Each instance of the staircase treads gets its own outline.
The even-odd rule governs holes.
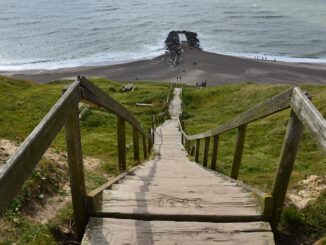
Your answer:
[[[218,223],[196,222],[151,221],[122,219],[102,218],[90,218],[82,243],[83,245],[112,244],[116,245],[123,244],[139,245],[164,244],[190,244],[203,245],[220,243],[223,244],[240,244],[244,245],[261,244],[274,244],[273,237],[270,226],[267,222],[233,223]]]
[[[256,200],[251,193],[214,194],[197,193],[169,193],[162,191],[161,193],[157,192],[143,192],[131,193],[127,191],[111,190],[105,190],[102,194],[101,206],[96,212],[96,216],[109,217],[117,217],[147,219],[176,220],[214,221],[253,221],[262,219],[258,205]]]

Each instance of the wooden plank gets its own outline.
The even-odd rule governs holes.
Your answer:
[[[87,204],[88,210],[91,214],[93,212],[100,206],[102,198],[102,194],[103,190],[108,189],[109,189],[115,184],[122,180],[122,179],[133,171],[140,167],[141,166],[137,166],[132,168],[128,171],[124,172],[121,174],[113,178],[104,184],[88,193],[86,199],[87,197]]]
[[[219,194],[221,195],[198,193],[157,193],[145,192],[132,193],[116,190],[103,190],[102,204],[98,211],[93,216],[106,217],[148,219],[167,220],[190,220],[203,222],[208,221],[232,222],[239,221],[251,221],[264,220],[259,209],[258,203],[251,193]]]
[[[72,109],[70,113],[67,115],[67,119],[65,125],[65,130],[67,149],[68,162],[69,168],[70,184],[72,200],[74,214],[74,218],[76,223],[76,229],[77,239],[81,240],[83,236],[88,219],[87,215],[88,213],[86,206],[86,191],[84,175],[83,159],[82,155],[80,131],[79,118],[78,102],[74,102],[76,103],[70,105]]]
[[[133,245],[146,244],[157,244],[161,245],[172,244],[186,244],[207,245],[220,243],[223,244],[241,244],[245,245],[260,244],[270,245],[274,244],[273,233],[271,232],[270,225],[266,222],[236,223],[223,223],[193,222],[156,221],[148,221],[121,219],[99,218],[91,218],[81,245],[102,244],[129,244]]]
[[[196,139],[196,147],[195,158],[195,162],[197,162],[197,164],[199,160],[200,148],[200,139]]]
[[[126,140],[125,123],[125,119],[119,116],[117,116],[117,140],[118,154],[118,158],[119,170],[121,171],[125,171],[126,169]]]
[[[213,138],[213,148],[212,152],[211,165],[211,169],[215,171],[216,171],[217,160],[218,148],[219,139],[219,135],[215,135]]]
[[[270,195],[264,192],[246,184],[241,181],[236,180],[228,176],[224,175],[223,174],[204,167],[200,165],[193,163],[196,166],[202,167],[203,168],[217,176],[218,176],[232,183],[236,183],[237,186],[243,188],[248,191],[253,193],[253,194],[257,199],[260,205],[261,212],[263,215],[265,220],[270,220],[271,218],[273,206],[273,197]]]
[[[15,197],[25,181],[30,175],[35,166],[41,158],[55,137],[64,125],[67,116],[71,111],[71,105],[79,102],[80,98],[79,81],[75,81],[69,88],[65,94],[60,98],[38,125],[24,141],[15,153],[5,164],[0,173],[0,194],[1,198],[0,207],[0,216],[5,212],[11,200]]]
[[[187,136],[187,138],[192,140],[210,137],[215,135],[220,134],[238,127],[242,125],[247,124],[275,113],[281,111],[290,107],[291,96],[293,88],[291,88],[275,96],[267,101],[262,103],[247,111],[239,115],[239,116],[232,120],[223,124],[216,128],[196,135]]]
[[[210,141],[210,137],[208,137],[206,138],[205,139],[204,151],[203,158],[203,166],[206,167],[207,167],[208,157],[209,147]]]
[[[112,112],[118,115],[124,119],[128,122],[133,126],[135,126],[142,135],[145,135],[145,131],[142,128],[139,123],[129,111],[127,110],[120,104],[107,94],[89,81],[83,76],[79,76],[78,78],[80,82],[83,89],[82,90],[82,98],[86,100],[85,103],[91,102],[99,106],[103,107]]]
[[[292,109],[290,119],[288,123],[287,129],[281,153],[279,162],[276,173],[274,179],[272,188],[273,204],[273,218],[271,224],[275,231],[279,222],[289,182],[292,172],[297,152],[299,147],[299,143],[302,133],[303,129],[303,125],[293,110]]]
[[[133,127],[133,149],[134,157],[134,161],[138,162],[140,161],[139,150],[139,142],[138,131],[136,127]]]
[[[299,87],[295,87],[292,94],[291,103],[291,107],[310,134],[312,135],[314,139],[321,148],[326,155],[326,121],[321,114],[315,107],[307,97],[301,90]]]
[[[241,163],[243,152],[245,140],[246,130],[247,126],[246,124],[238,127],[238,131],[236,143],[236,147],[233,159],[232,167],[231,172],[231,178],[238,179]]]

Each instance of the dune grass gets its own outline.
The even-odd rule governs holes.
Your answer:
[[[241,113],[283,91],[290,87],[286,85],[266,85],[247,83],[249,84],[225,85],[217,87],[199,89],[192,87],[186,87],[183,92],[184,112],[185,126],[187,134],[197,134],[216,127],[220,124],[229,121]],[[244,150],[240,172],[239,179],[266,192],[270,192],[280,153],[290,113],[288,109],[248,125]],[[325,157],[313,140],[309,133],[305,130],[300,143],[300,147],[295,164],[290,183],[290,187],[307,176],[312,174],[321,175],[326,175],[326,161]],[[227,175],[230,175],[237,130],[232,130],[220,136],[217,170]],[[308,85],[301,85],[301,89],[309,92],[313,97],[312,101],[319,111],[326,117],[326,86]],[[312,218],[312,214],[310,220],[316,219],[321,223],[325,224],[326,216],[326,203],[317,200],[318,205],[323,207],[324,211],[318,214],[320,216]],[[319,236],[326,233],[324,228],[315,233]],[[205,144],[202,141],[200,152],[201,152],[200,161],[202,161],[203,145]],[[313,226],[315,224],[307,222]],[[212,148],[212,142],[209,146]]]
[[[40,193],[48,192],[61,194],[62,190],[56,187],[63,179],[53,177],[57,170],[52,168],[56,164],[43,159],[24,186],[20,194],[14,199],[6,216],[0,220],[0,244],[56,244],[58,238],[63,234],[56,234],[60,225],[70,223],[73,215],[70,204],[61,210],[55,219],[44,225],[32,222],[24,216],[23,210],[28,203],[37,200]],[[31,81],[17,80],[5,77],[0,77],[0,139],[7,139],[21,143],[46,114],[60,97],[62,89],[69,85],[73,81],[61,81],[44,84],[38,84]],[[84,157],[92,157],[100,160],[100,166],[92,171],[86,171],[86,186],[89,191],[108,181],[104,176],[114,176],[118,174],[116,132],[116,116],[100,108],[91,107],[81,121],[82,146]],[[151,126],[151,115],[165,109],[166,105],[166,97],[170,88],[169,84],[159,83],[147,83],[137,82],[135,91],[124,93],[120,92],[121,83],[98,78],[90,80],[106,92],[133,113],[146,131]],[[137,164],[133,159],[131,127],[127,122],[126,126],[127,136],[126,142],[127,148],[127,166],[131,167]],[[59,152],[66,152],[64,133],[62,129],[50,147]],[[153,104],[151,106],[136,106],[136,102]],[[67,168],[59,171],[64,171],[68,172]]]

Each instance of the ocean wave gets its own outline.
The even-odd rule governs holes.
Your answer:
[[[282,15],[253,15],[255,16],[250,16],[251,18],[262,19],[278,19],[286,17]]]

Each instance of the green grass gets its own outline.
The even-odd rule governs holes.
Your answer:
[[[11,244],[15,242],[19,244],[55,244],[55,239],[52,230],[56,230],[56,225],[63,221],[68,222],[72,217],[71,212],[65,212],[55,220],[45,225],[40,225],[29,221],[23,214],[23,210],[31,200],[37,200],[40,194],[51,195],[60,192],[60,183],[67,178],[68,169],[58,169],[53,162],[43,159],[26,182],[19,195],[13,200],[10,210],[5,218],[0,221],[0,244]],[[0,139],[8,139],[19,143],[24,140],[61,96],[61,90],[73,82],[71,81],[61,81],[44,84],[39,84],[4,77],[0,77]],[[106,182],[103,172],[110,177],[118,174],[116,132],[116,116],[103,109],[92,107],[81,121],[82,148],[84,156],[94,157],[100,160],[101,167],[85,173],[86,185],[88,192]],[[106,92],[133,113],[146,131],[151,125],[151,115],[166,109],[166,97],[169,90],[169,84],[159,83],[147,83],[137,82],[135,92],[120,93],[121,83],[111,81],[104,79],[91,79],[91,81]],[[139,163],[133,162],[132,135],[131,127],[127,122],[126,126],[127,136],[126,140],[127,150],[127,166],[131,167]],[[51,147],[60,152],[66,152],[64,133],[63,129],[53,142]],[[152,103],[153,107],[144,107],[136,106],[135,103]],[[60,172],[64,171],[66,175],[60,177]],[[140,151],[140,156],[144,155]]]
[[[206,131],[232,119],[241,113],[283,91],[290,87],[285,85],[266,85],[247,83],[249,84],[225,85],[217,87],[199,89],[191,87],[186,87],[183,92],[184,114],[186,132],[190,134],[196,134]],[[247,183],[265,191],[270,192],[280,153],[290,113],[289,109],[247,125],[248,126],[239,179]],[[305,130],[300,143],[300,148],[296,160],[290,184],[290,187],[310,174],[325,175],[326,165],[326,160],[321,151],[315,143],[309,133]],[[230,176],[231,167],[235,146],[236,134],[236,130],[232,130],[228,132],[220,135],[218,159],[217,167],[219,171]],[[326,116],[326,86],[308,85],[304,85],[300,88],[309,92],[313,97],[312,101],[325,118]],[[203,148],[204,142],[202,141],[200,150],[201,154],[200,159],[202,159]],[[326,202],[322,204],[325,211],[326,209]],[[212,148],[212,142],[209,147]]]

